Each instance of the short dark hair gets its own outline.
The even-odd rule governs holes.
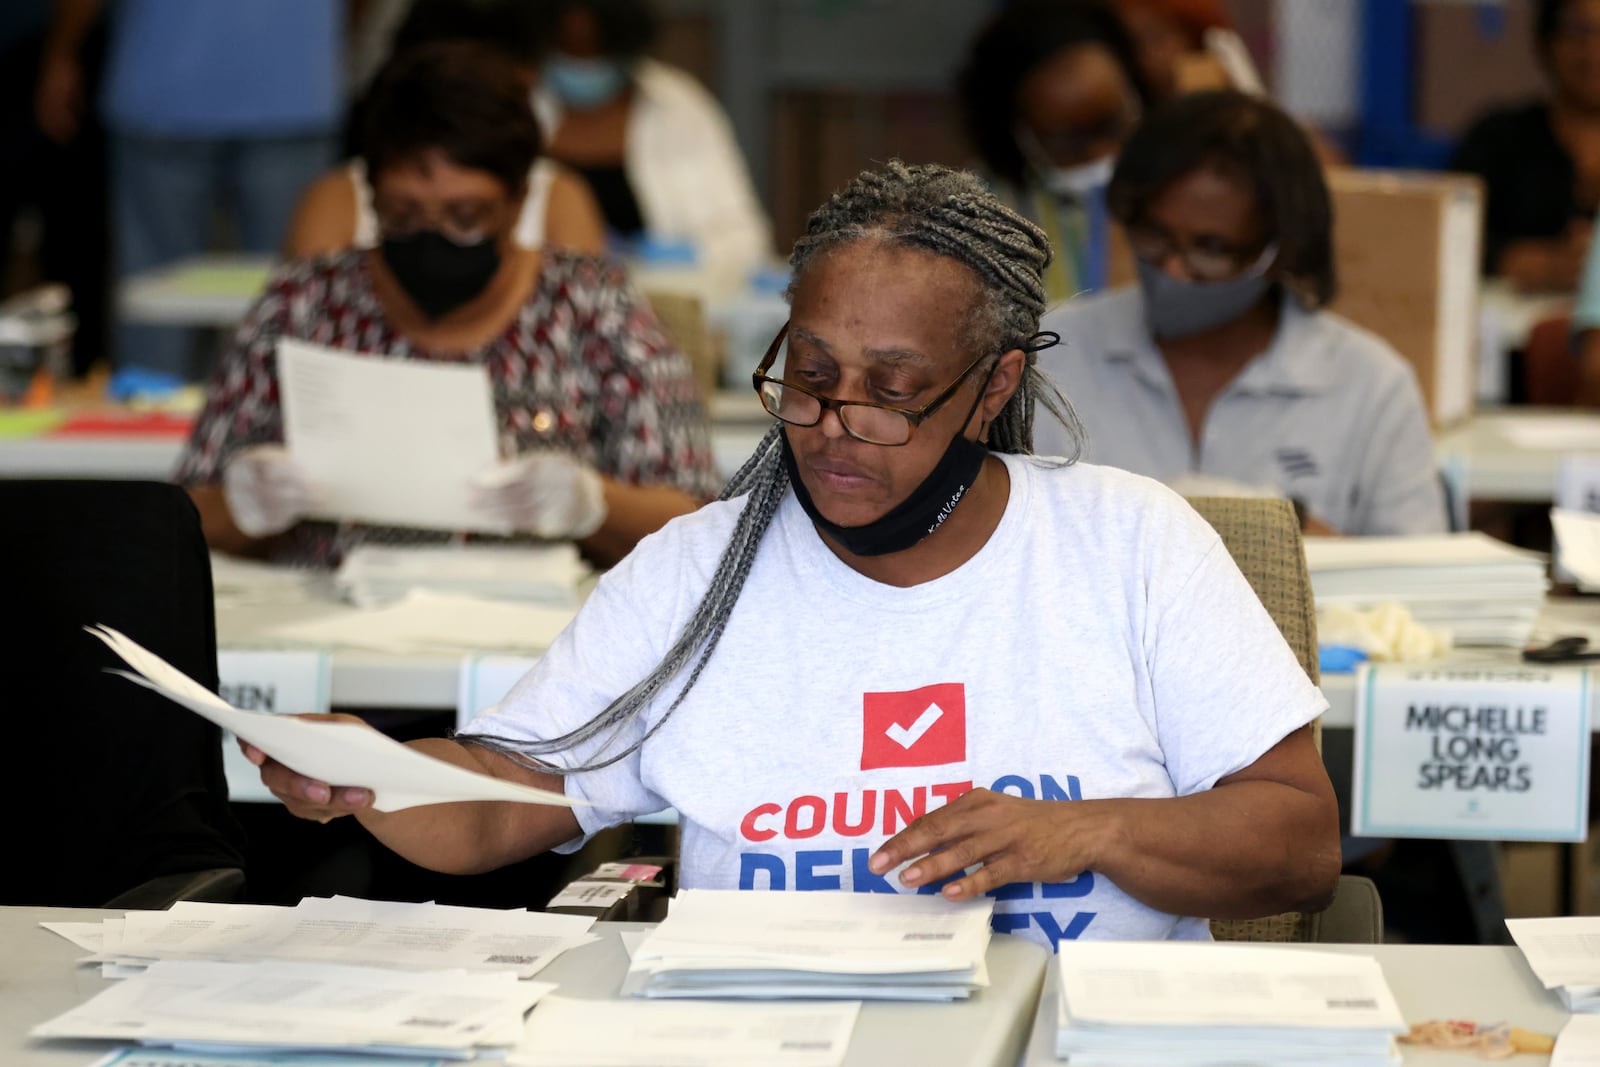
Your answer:
[[[1110,52],[1141,102],[1150,99],[1132,42],[1119,16],[1102,0],[1016,0],[992,18],[974,39],[968,59],[958,78],[957,90],[969,139],[990,173],[997,178],[1020,185],[1025,163],[1013,136],[1018,94],[1024,81],[1038,66],[1066,49],[1086,45],[1100,45]]]
[[[1307,311],[1321,308],[1332,300],[1338,287],[1332,247],[1332,205],[1322,169],[1307,135],[1292,117],[1265,100],[1230,89],[1186,94],[1160,105],[1145,117],[1123,148],[1108,190],[1108,205],[1114,217],[1125,226],[1141,221],[1151,203],[1176,181],[1204,168],[1240,177],[1250,187],[1259,214],[1278,249],[1276,262],[1288,288]]]
[[[390,46],[390,55],[395,56],[423,45],[448,40],[474,41],[496,49],[518,63],[536,67],[550,43],[543,35],[543,25],[533,6],[523,0],[416,0],[394,34]]]
[[[1560,32],[1562,18],[1574,0],[1539,0],[1534,23],[1534,41],[1536,53],[1542,62],[1549,47]]]
[[[543,143],[531,106],[528,88],[513,62],[497,50],[473,42],[447,41],[418,47],[396,57],[379,74],[368,97],[360,136],[361,154],[373,183],[387,166],[438,151],[456,165],[488,172],[512,192],[521,189]]]
[[[650,0],[524,0],[540,23],[540,40],[553,46],[560,20],[572,9],[584,9],[591,13],[597,26],[601,47],[604,54],[630,60],[639,58],[654,44],[659,30],[659,19]]]

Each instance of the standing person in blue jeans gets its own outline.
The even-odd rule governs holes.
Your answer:
[[[125,277],[211,249],[214,220],[225,211],[243,251],[267,253],[278,248],[300,191],[335,158],[343,102],[342,67],[345,3],[325,0],[56,0],[36,104],[41,128],[57,142],[71,139],[87,107],[79,55],[85,36],[103,8],[109,17],[109,53],[100,109],[109,132],[111,167],[111,211],[116,275]],[[117,332],[114,357],[117,367],[137,366],[193,380],[204,376],[209,360],[196,358],[194,334],[182,328],[122,325]]]

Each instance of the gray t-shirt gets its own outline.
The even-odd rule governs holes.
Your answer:
[[[719,646],[684,703],[639,752],[609,767],[568,777],[567,792],[596,806],[575,810],[585,834],[671,805],[682,818],[681,881],[686,887],[891,892],[908,890],[867,870],[870,853],[914,818],[978,786],[1045,801],[1197,794],[1248,765],[1327,706],[1212,529],[1177,496],[1145,478],[1097,466],[1048,467],[1032,459],[1005,457],[1012,485],[1005,514],[984,548],[954,572],[908,589],[881,584],[853,571],[830,552],[790,493],[764,539]],[[572,625],[502,703],[475,719],[467,730],[530,738],[551,737],[590,718],[655,666],[702,596],[743,499],[711,505],[670,523],[604,577]],[[1053,947],[1062,939],[1206,938],[1205,920],[1167,915],[1137,902],[1101,875],[1086,872],[1063,884],[1012,884],[997,892],[995,927]],[[623,736],[630,739],[654,725],[681,685],[674,683]],[[601,745],[566,756],[565,765],[592,760]]]
[[[1063,343],[1041,354],[1041,365],[1072,402],[1088,433],[1084,458],[1169,482],[1197,475],[1271,489],[1305,504],[1310,513],[1344,533],[1362,535],[1443,533],[1448,518],[1421,397],[1411,367],[1380,338],[1329,312],[1306,313],[1286,299],[1275,340],[1218,393],[1205,417],[1198,448],[1191,435],[1167,365],[1144,324],[1142,298],[1137,288],[1124,288],[1069,302],[1046,315],[1041,327],[1059,333]],[[1069,446],[1065,432],[1054,419],[1042,417],[1035,423],[1036,451],[1042,455],[1061,454]]]

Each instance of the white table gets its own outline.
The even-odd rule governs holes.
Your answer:
[[[1364,945],[1289,946],[1376,957],[1406,1021],[1409,1025],[1435,1019],[1459,1019],[1487,1023],[1502,1022],[1554,1036],[1569,1017],[1554,994],[1543,989],[1516,948],[1491,946]],[[1032,1067],[1059,1063],[1054,1054],[1056,971],[1052,964],[1047,973],[1033,1031],[1023,1064]],[[1418,1067],[1480,1067],[1489,1062],[1473,1054],[1401,1045],[1404,1063]],[[1548,1057],[1522,1054],[1504,1062],[1527,1067],[1548,1063]]]
[[[1535,644],[1542,644],[1558,636],[1581,635],[1589,637],[1593,647],[1600,649],[1600,599],[1587,597],[1567,597],[1547,600],[1538,620],[1532,639]],[[1323,717],[1324,729],[1352,729],[1355,721],[1356,691],[1354,674],[1324,673],[1321,680],[1321,689],[1331,705]],[[1505,648],[1459,648],[1448,657],[1434,662],[1440,665],[1512,668],[1523,666],[1520,650]],[[1600,732],[1600,693],[1591,693],[1591,723],[1593,731]]]
[[[920,1067],[1011,1067],[1017,1062],[1031,1027],[1048,955],[1038,946],[1016,937],[995,936],[986,957],[992,986],[968,1002],[946,1004],[868,1002],[862,1009],[845,1062],[853,1067],[915,1062]],[[26,1037],[27,1029],[84,1001],[109,984],[93,969],[77,968],[72,961],[84,954],[66,941],[37,927],[38,921],[84,921],[121,913],[82,909],[0,908],[0,1062],[7,1067],[85,1067],[114,1046],[108,1042],[40,1042]],[[601,941],[569,951],[538,976],[538,980],[558,982],[563,995],[603,999],[615,997],[628,962],[618,934],[641,924],[598,924]]]
[[[1568,409],[1546,409],[1525,407],[1489,410],[1478,413],[1464,423],[1441,433],[1435,441],[1435,454],[1442,468],[1459,472],[1467,499],[1549,503],[1554,499],[1560,463],[1565,456],[1580,452],[1600,452],[1600,414],[1587,414]],[[1518,425],[1531,426],[1551,437],[1548,443],[1532,445],[1519,443],[1510,436]]]
[[[0,439],[0,477],[94,478],[167,480],[174,472],[186,442],[181,438],[131,434],[127,435],[93,435]],[[754,392],[716,393],[709,402],[712,452],[716,469],[730,476],[749,456],[774,420],[764,412]]]

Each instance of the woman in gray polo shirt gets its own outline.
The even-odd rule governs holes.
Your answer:
[[[1269,103],[1231,90],[1183,96],[1149,113],[1122,152],[1109,192],[1110,211],[1127,230],[1141,284],[1074,300],[1045,316],[1043,326],[1060,334],[1063,343],[1040,357],[1077,409],[1089,433],[1085,459],[1152,476],[1180,488],[1222,482],[1295,500],[1310,531],[1368,535],[1440,532],[1446,527],[1446,510],[1419,390],[1410,366],[1383,340],[1325,309],[1335,290],[1329,194],[1312,147],[1294,120]],[[1038,451],[1046,455],[1065,446],[1041,419]]]

